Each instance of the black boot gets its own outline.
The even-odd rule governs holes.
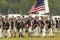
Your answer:
[[[20,33],[19,36],[17,37],[20,37]]]

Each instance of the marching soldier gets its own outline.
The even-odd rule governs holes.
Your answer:
[[[33,26],[32,18],[31,18],[27,20],[28,30],[28,37],[32,37],[32,24]]]
[[[49,37],[53,37],[53,33],[52,29],[51,25],[52,27],[52,21],[50,17],[48,17],[50,18],[46,20],[47,28],[48,26]]]
[[[5,30],[5,34],[6,32],[5,37],[11,37],[10,30],[10,26],[8,16],[6,16],[5,21],[5,28],[4,26]]]
[[[54,21],[55,32],[58,32],[58,19],[56,17]]]
[[[16,37],[16,30],[15,23],[16,21],[13,15],[10,22],[11,24],[11,36],[14,37],[12,36]]]
[[[39,20],[37,16],[36,16],[34,20],[34,35],[35,37],[39,37],[39,30],[38,32],[39,29],[39,24],[40,26],[39,21]]]
[[[25,36],[25,32],[26,26],[26,20],[24,16],[23,15],[22,22],[23,26],[22,24],[23,28],[23,30],[22,35]]]
[[[19,38],[21,34],[20,28],[21,20],[21,19],[20,18],[16,20],[16,27],[19,33]]]
[[[40,21],[41,25],[42,33],[42,37],[46,37],[46,28],[45,30],[46,26],[45,19],[44,17],[41,17],[41,23]]]
[[[20,33],[19,38],[21,34],[21,37],[24,37],[24,28],[25,24],[23,20],[24,19],[21,19],[20,26],[19,35]]]

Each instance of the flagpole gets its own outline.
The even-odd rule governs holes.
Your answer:
[[[48,0],[46,0],[44,1],[45,5],[45,13],[49,13],[50,18],[51,17],[49,9]]]

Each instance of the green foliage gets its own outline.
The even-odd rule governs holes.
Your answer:
[[[49,0],[49,6],[51,15],[60,15],[60,0]]]
[[[8,15],[8,10],[11,9],[11,12],[15,13],[24,14],[28,14],[29,9],[30,9],[36,0],[0,0],[0,12],[1,12],[6,15],[7,13]],[[49,2],[49,7],[51,15],[60,15],[60,0],[48,0]]]

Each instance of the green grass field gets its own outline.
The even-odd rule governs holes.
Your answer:
[[[18,35],[15,39],[14,37],[12,38],[4,38],[6,37],[0,38],[0,40],[60,40],[60,33],[54,33],[54,37],[50,37],[49,39],[48,34],[48,32],[46,38],[42,38],[41,36],[41,32],[40,35],[40,37],[33,37],[35,36],[31,37],[28,37],[27,33],[26,32],[25,37],[18,37]]]

